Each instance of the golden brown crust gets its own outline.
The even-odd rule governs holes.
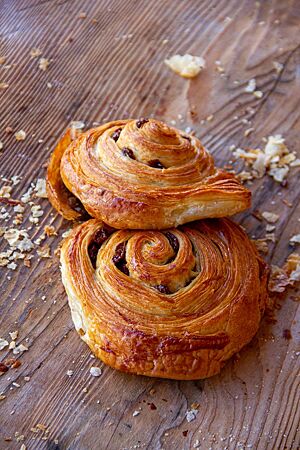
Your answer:
[[[60,166],[62,157],[66,150],[71,144],[81,133],[81,129],[74,126],[67,129],[66,131],[56,146],[51,156],[47,170],[46,186],[48,198],[52,205],[62,216],[68,220],[76,220],[81,218],[83,213],[82,208],[80,210],[76,209],[75,203],[78,201],[74,195],[68,190],[63,182],[60,171]]]
[[[250,193],[233,175],[215,167],[212,156],[206,151],[198,139],[154,119],[150,119],[146,121],[126,120],[111,122],[82,134],[65,151],[61,158],[60,173],[48,171],[48,180],[60,176],[65,185],[82,203],[91,216],[103,221],[116,228],[155,229],[164,229],[202,218],[231,215],[250,207]],[[49,197],[52,204],[66,217],[62,208],[58,207]]]
[[[76,329],[95,354],[109,365],[119,370],[151,376],[178,379],[195,379],[209,377],[219,372],[226,360],[248,343],[257,331],[267,300],[266,284],[268,271],[253,245],[239,226],[227,219],[210,219],[192,223],[166,232],[150,231],[113,230],[97,220],[91,220],[77,227],[64,242],[61,253],[62,275]]]

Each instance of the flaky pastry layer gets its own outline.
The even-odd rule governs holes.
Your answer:
[[[268,269],[243,230],[229,219],[207,219],[166,231],[151,231],[113,230],[97,220],[90,220],[76,228],[63,244],[61,254],[62,279],[67,293],[74,323],[81,337],[101,360],[112,367],[123,371],[150,376],[184,380],[206,378],[219,372],[226,361],[252,339],[257,331],[267,300],[266,286]]]
[[[141,120],[123,120],[112,122],[77,135],[73,141],[64,137],[53,153],[48,170],[48,196],[54,207],[65,217],[69,219],[73,218],[70,212],[70,200],[79,199],[88,214],[118,229],[165,229],[203,218],[229,216],[250,207],[251,194],[234,176],[221,169],[216,168],[212,157],[198,139],[154,119]],[[78,217],[78,208],[73,215]],[[67,192],[74,195],[68,197]]]

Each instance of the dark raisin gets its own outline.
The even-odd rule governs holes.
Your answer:
[[[165,285],[159,284],[161,285],[157,285],[153,287],[161,293],[164,294],[171,294],[171,293],[168,287]]]
[[[126,257],[125,259],[126,244],[127,243],[123,242],[119,244],[118,244],[115,251],[115,254],[112,259],[113,262],[118,269],[126,275],[129,275],[129,271],[127,266]]]
[[[288,329],[284,329],[283,332],[283,337],[288,340],[292,339],[292,335],[290,330]]]
[[[114,255],[112,260],[114,263],[115,264],[119,263],[122,259],[123,261],[125,257],[125,242],[121,242],[123,243],[118,244],[115,251],[115,255]]]
[[[129,270],[126,264],[126,262],[122,262],[116,265],[116,267],[122,272],[126,275],[129,275]]]
[[[170,232],[166,232],[165,235],[167,238],[169,242],[175,253],[177,253],[179,249],[179,242],[177,238],[174,234]]]
[[[107,240],[110,235],[113,231],[113,229],[108,227],[104,227],[96,231],[96,232],[94,235],[93,240],[96,244],[100,245]]]
[[[111,136],[114,141],[116,142],[119,138],[120,134],[122,130],[123,129],[119,128],[113,132],[112,136]]]
[[[99,249],[99,245],[97,243],[93,242],[89,244],[88,249],[88,253],[92,264],[95,269],[96,266],[96,260]]]
[[[157,408],[155,404],[153,403],[148,403],[149,406],[151,410],[157,410]]]
[[[149,161],[148,164],[150,167],[161,169],[163,169],[166,167],[157,159],[156,159]]]
[[[0,364],[0,373],[4,373],[8,371],[9,369],[5,364],[1,363]]]
[[[96,231],[88,247],[88,253],[92,264],[94,268],[96,267],[96,263],[97,255],[101,245],[107,240],[109,236],[113,233],[114,229],[109,227],[110,226],[105,225],[104,227]]]
[[[137,128],[141,128],[143,125],[149,121],[149,119],[143,118],[139,118],[141,119],[137,120],[136,124]]]
[[[136,159],[134,154],[132,150],[128,148],[126,148],[126,147],[122,149],[122,151],[123,155],[128,157],[134,160]]]

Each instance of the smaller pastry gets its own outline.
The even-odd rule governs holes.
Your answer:
[[[98,358],[115,369],[136,374],[182,380],[206,378],[218,373],[229,358],[244,347],[253,337],[257,331],[268,299],[267,286],[268,269],[244,231],[229,219],[207,219],[164,231],[144,230],[114,230],[100,221],[92,219],[75,228],[70,236],[64,241],[61,252],[62,279],[67,293],[73,320],[77,331]]]
[[[140,119],[138,120],[122,120],[111,122],[83,133],[75,134],[73,142],[69,130],[59,143],[52,156],[48,169],[47,186],[49,199],[54,207],[67,219],[76,219],[85,211],[91,216],[119,229],[165,229],[203,218],[228,216],[244,210],[250,206],[251,194],[232,174],[215,167],[213,158],[197,138],[154,119]]]

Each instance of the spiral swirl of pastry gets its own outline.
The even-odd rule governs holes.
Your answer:
[[[266,284],[268,271],[265,263],[260,259],[255,248],[242,229],[228,219],[207,219],[166,231],[151,231],[114,230],[101,222],[92,219],[77,227],[64,242],[61,253],[62,277],[68,296],[74,324],[82,338],[96,355],[110,366],[120,370],[144,375],[177,379],[197,379],[211,376],[219,372],[226,360],[248,343],[257,331],[267,300]]]
[[[53,176],[53,167],[48,169],[48,181],[59,177],[70,192],[81,201],[85,209],[91,216],[103,221],[116,228],[149,229],[164,229],[202,218],[221,217],[234,214],[250,206],[250,193],[233,175],[215,167],[213,159],[198,139],[154,119],[124,120],[111,122],[83,133],[65,149],[61,157],[60,170]],[[52,201],[53,193],[59,199],[59,191],[52,187],[49,198],[53,205],[64,215],[63,207],[58,208],[56,203]]]

